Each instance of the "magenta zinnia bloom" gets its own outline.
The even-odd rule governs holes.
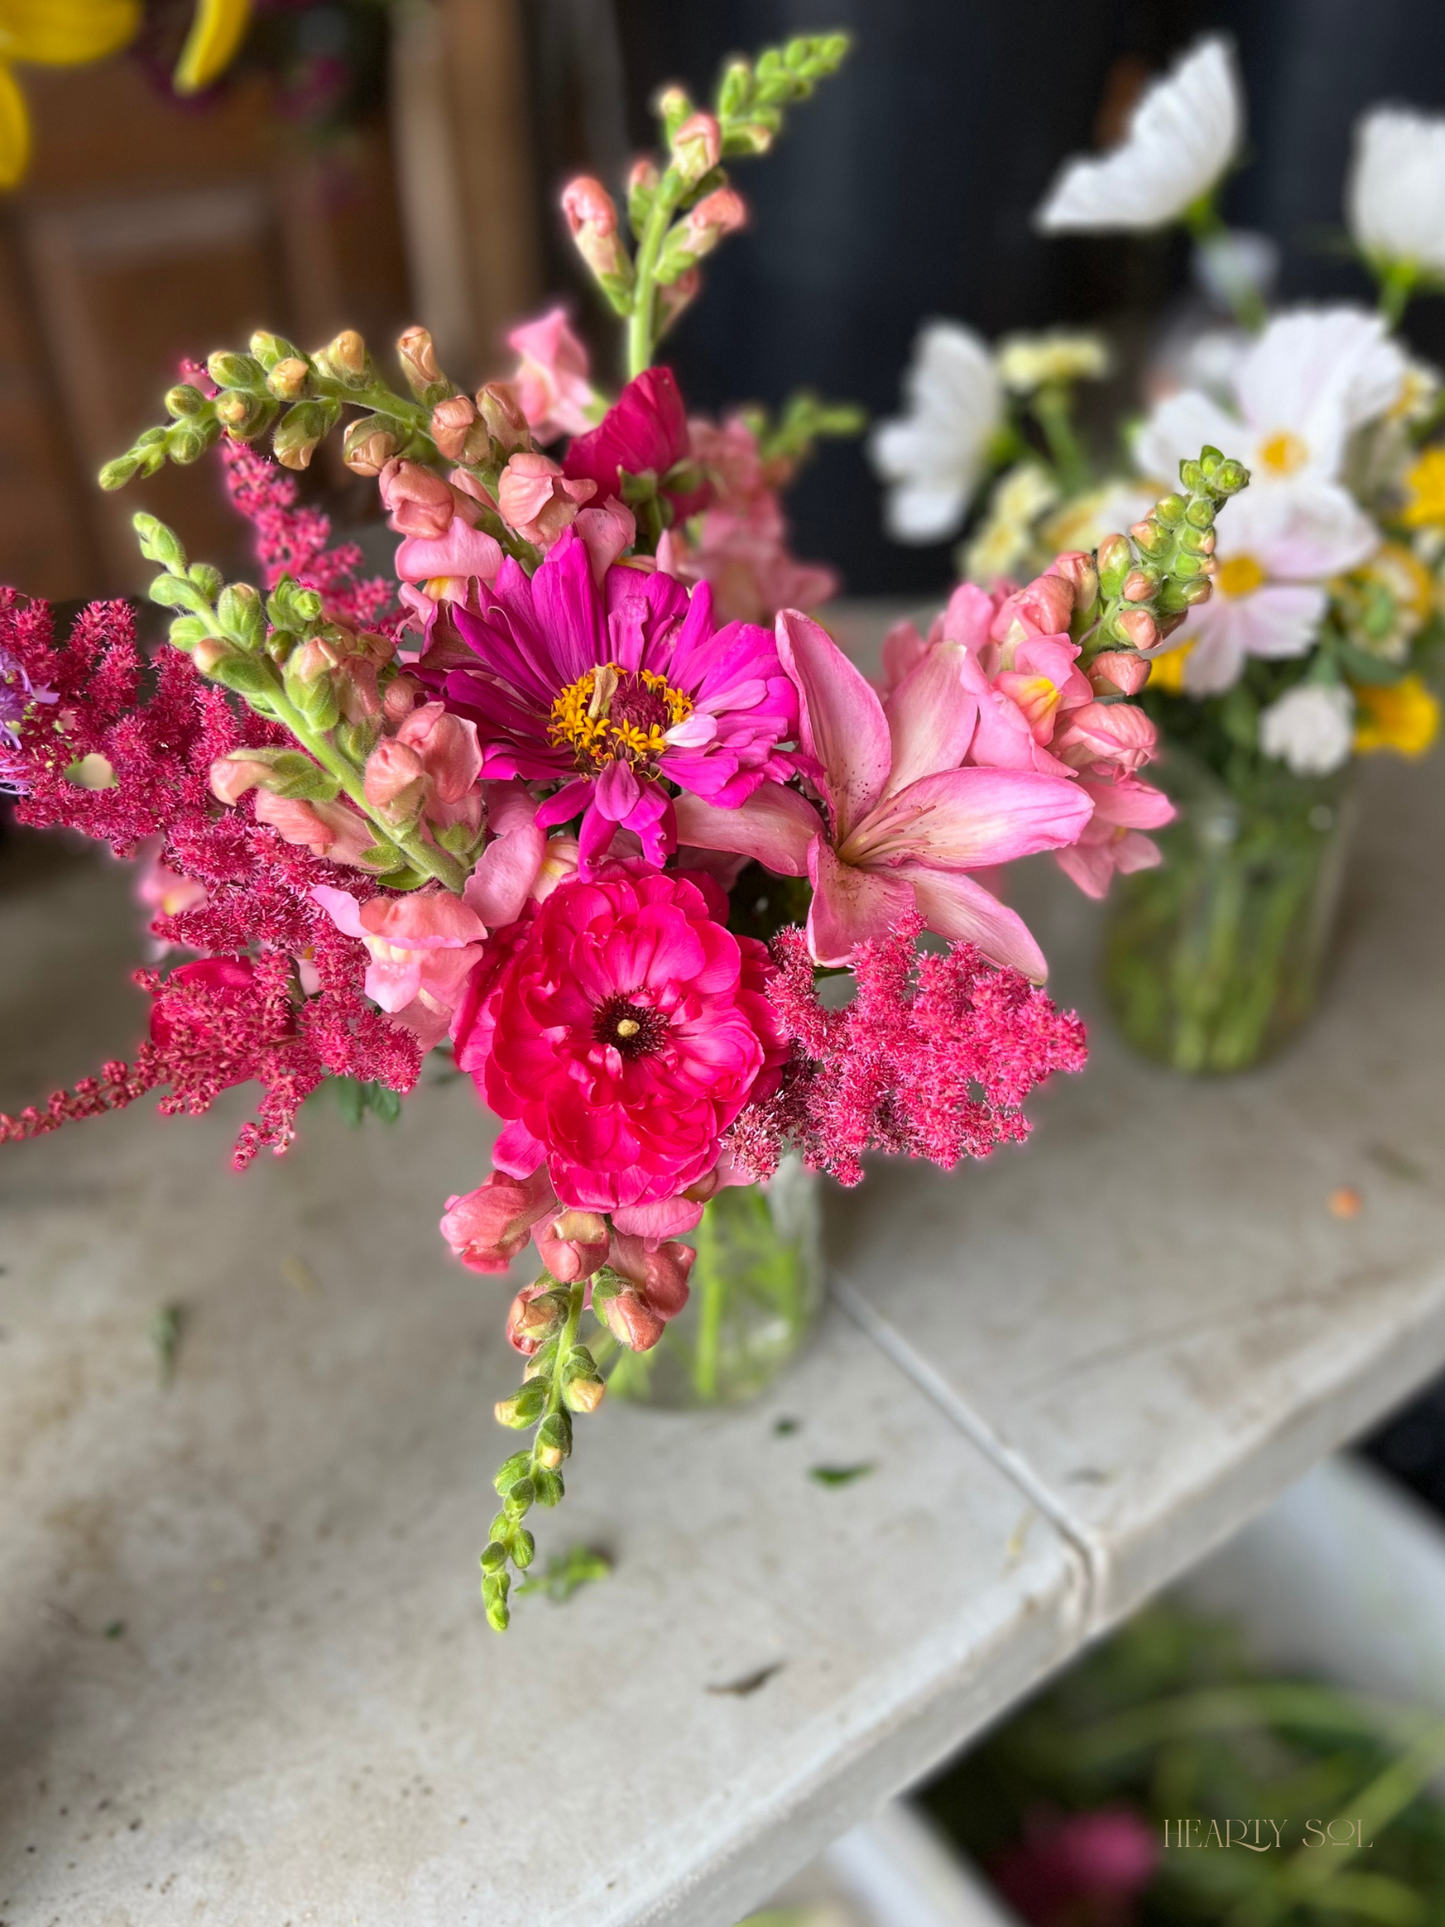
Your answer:
[[[609,1211],[668,1199],[708,1175],[717,1161],[720,1137],[752,1096],[769,1094],[788,1048],[763,988],[769,967],[764,945],[729,933],[710,913],[707,884],[640,868],[561,886],[549,896],[529,925],[491,1004],[490,1054],[473,1072],[489,1106],[508,1123],[494,1151],[494,1163],[511,1176],[528,1177],[546,1162],[558,1198],[566,1205]],[[458,1059],[468,1062],[467,1010],[457,1034]]]
[[[709,586],[700,583],[691,593],[673,578],[616,565],[596,585],[584,543],[565,531],[531,579],[509,558],[491,583],[478,583],[479,614],[457,604],[450,617],[476,661],[457,662],[455,650],[433,674],[448,708],[476,722],[483,758],[482,777],[564,783],[538,812],[537,823],[548,828],[581,813],[580,850],[585,875],[621,826],[636,832],[650,861],[660,864],[676,845],[673,811],[663,779],[724,809],[735,808],[767,778],[786,781],[793,761],[777,747],[797,730],[797,696],[780,663],[774,638],[759,626],[735,622],[715,630]]]

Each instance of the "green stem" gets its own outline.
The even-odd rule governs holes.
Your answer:
[[[669,167],[660,180],[640,238],[636,259],[633,298],[627,333],[627,376],[631,381],[651,364],[656,341],[656,295],[655,276],[662,247],[674,213],[685,187],[673,166]]]
[[[568,1310],[557,1341],[557,1348],[544,1412],[538,1422],[539,1427],[560,1410],[563,1402],[562,1387],[562,1367],[568,1355],[576,1344],[585,1296],[585,1284],[580,1282],[569,1288]],[[533,1450],[535,1455],[535,1437]]]
[[[1031,408],[1043,432],[1065,497],[1082,493],[1089,480],[1089,463],[1073,424],[1070,392],[1062,383],[1049,383],[1032,397]]]
[[[316,761],[334,777],[354,805],[378,834],[378,840],[395,845],[415,868],[443,883],[450,890],[459,895],[470,872],[451,854],[428,842],[415,831],[401,831],[377,816],[366,797],[361,777],[321,733],[312,730],[300,711],[279,688],[268,692],[264,699],[269,709]]]
[[[700,1290],[700,1309],[694,1371],[695,1389],[700,1399],[711,1403],[716,1398],[719,1374],[721,1330],[726,1288],[712,1208],[707,1206],[695,1233],[696,1263],[696,1282]]]
[[[1202,247],[1227,236],[1229,231],[1210,193],[1203,196],[1185,210],[1183,221],[1196,244]],[[1261,332],[1268,319],[1267,306],[1259,290],[1246,283],[1235,286],[1224,286],[1222,290],[1241,326],[1251,333]]]
[[[1381,274],[1379,312],[1392,330],[1398,327],[1416,288],[1419,274],[1413,264],[1403,261],[1391,261]]]

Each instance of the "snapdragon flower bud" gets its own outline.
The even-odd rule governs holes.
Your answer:
[[[409,385],[420,400],[433,405],[451,392],[451,386],[438,364],[433,339],[429,331],[422,326],[412,326],[403,331],[396,344],[397,355]]]
[[[266,381],[271,393],[280,400],[291,401],[298,399],[305,393],[310,374],[307,363],[299,357],[290,357],[279,362],[271,369]]]
[[[469,398],[459,395],[439,402],[432,411],[429,426],[431,434],[439,452],[450,461],[470,463],[484,460],[489,452],[490,436],[485,424],[480,421],[477,410]]]
[[[747,218],[747,208],[740,195],[730,187],[720,187],[704,197],[687,214],[684,225],[685,235],[684,245],[694,258],[700,258],[712,250],[725,235],[745,226]]]
[[[364,339],[355,329],[344,329],[315,357],[324,372],[352,386],[364,382],[367,371],[367,354]]]
[[[514,386],[508,382],[494,381],[486,384],[476,392],[476,408],[493,442],[498,457],[504,462],[514,453],[532,448],[531,430]]]
[[[566,185],[561,196],[561,206],[575,244],[592,273],[600,280],[609,279],[625,282],[631,279],[631,262],[618,231],[618,216],[616,206],[607,190],[594,177],[578,176]]]
[[[693,187],[720,164],[722,150],[722,135],[718,120],[711,113],[695,112],[680,123],[672,135],[670,145],[673,162],[687,186]]]
[[[401,445],[397,435],[379,416],[358,418],[348,426],[343,443],[343,461],[352,472],[368,477],[377,476],[398,453]]]

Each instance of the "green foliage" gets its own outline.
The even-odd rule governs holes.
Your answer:
[[[1138,1814],[1162,1843],[1164,1820],[1290,1816],[1282,1849],[1258,1853],[1205,1847],[1165,1852],[1135,1917],[1139,1927],[1173,1927],[1184,1921],[1232,1927],[1324,1927],[1324,1923],[1392,1922],[1422,1927],[1445,1918],[1445,1811],[1428,1792],[1445,1754],[1445,1722],[1424,1711],[1363,1700],[1315,1683],[1271,1681],[1250,1664],[1230,1629],[1157,1606],[1143,1612],[925,1790],[924,1803],[947,1832],[983,1864],[1022,1837],[1030,1814],[1126,1807]],[[1306,1816],[1363,1820],[1367,1851],[1304,1845]]]
[[[550,1556],[542,1573],[527,1580],[515,1588],[517,1597],[535,1593],[544,1594],[557,1603],[564,1603],[584,1586],[606,1578],[611,1570],[611,1561],[603,1554],[581,1545],[573,1545],[564,1552]]]

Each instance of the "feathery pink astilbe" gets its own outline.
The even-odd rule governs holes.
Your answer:
[[[256,529],[256,550],[269,589],[286,573],[321,594],[331,616],[354,627],[393,636],[409,613],[397,603],[397,584],[393,578],[360,576],[364,558],[359,547],[351,542],[331,545],[332,523],[324,511],[298,503],[298,485],[294,476],[247,444],[223,437],[219,445],[228,493],[234,506]]]
[[[915,913],[899,920],[885,937],[861,946],[854,964],[856,996],[844,1009],[827,1010],[817,996],[805,935],[795,928],[782,931],[771,946],[776,971],[766,991],[794,1045],[778,1092],[743,1111],[727,1140],[737,1160],[760,1177],[769,1176],[786,1150],[796,1147],[809,1169],[828,1171],[846,1186],[862,1181],[862,1157],[868,1150],[925,1159],[950,1170],[965,1156],[983,1158],[1003,1142],[1023,1140],[1031,1126],[1020,1108],[1027,1093],[1054,1071],[1079,1071],[1087,1055],[1083,1025],[1074,1013],[1063,1013],[1018,971],[990,964],[972,944],[952,943],[945,953],[918,954],[914,946],[924,923]]]
[[[16,805],[17,820],[33,827],[72,827],[128,856],[140,841],[165,830],[178,817],[206,809],[210,762],[242,741],[241,722],[220,689],[203,681],[185,656],[167,649],[152,672],[137,644],[134,611],[126,601],[92,602],[76,617],[66,646],[56,647],[48,605],[0,589],[0,647],[29,677],[55,693],[54,703],[32,703],[14,729],[19,744],[12,756],[24,794]],[[108,787],[90,790],[69,779],[67,770],[90,754],[105,757],[112,775]],[[275,727],[250,718],[247,734],[253,743],[273,740]]]

